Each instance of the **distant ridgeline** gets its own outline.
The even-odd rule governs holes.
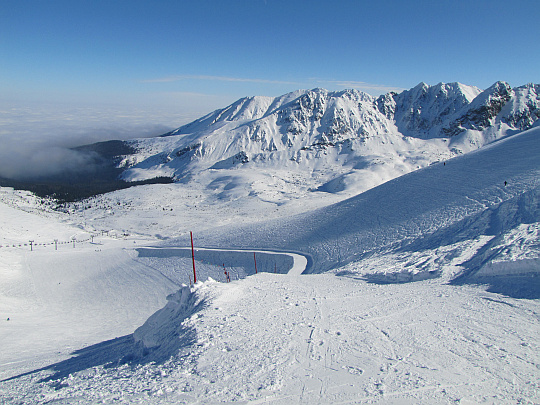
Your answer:
[[[134,186],[149,184],[163,184],[172,183],[173,179],[166,177],[156,177],[156,178],[140,181],[128,182],[121,180],[116,180],[104,181],[100,179],[94,179],[88,182],[70,184],[66,182],[30,181],[19,181],[10,179],[0,178],[0,187],[11,187],[18,190],[26,190],[31,192],[40,197],[52,197],[60,203],[77,201],[97,195]]]
[[[88,167],[79,167],[75,170],[58,174],[29,179],[17,180],[0,177],[0,187],[12,187],[16,189],[27,190],[41,197],[52,197],[60,203],[77,201],[100,194],[144,184],[164,184],[173,182],[173,178],[162,176],[140,181],[127,182],[119,178],[124,169],[117,166],[124,156],[137,152],[125,142],[113,140],[79,147],[72,149],[88,157]]]
[[[254,171],[278,178],[283,171],[301,173],[304,178],[311,182],[308,186],[312,190],[341,192],[353,183],[365,182],[360,189],[377,185],[383,171],[386,176],[383,181],[484,146],[497,140],[532,127],[540,117],[540,84],[529,84],[514,88],[504,82],[498,82],[485,90],[457,83],[430,85],[423,83],[398,94],[393,92],[377,97],[355,90],[329,91],[324,89],[300,90],[277,97],[247,97],[159,137],[126,141],[136,152],[122,160],[123,172],[121,176],[127,180],[143,180],[158,175],[172,177],[179,182],[197,182],[208,185],[213,181],[228,177],[240,176],[243,169],[246,177]],[[317,173],[322,173],[324,167],[325,184],[318,184]]]

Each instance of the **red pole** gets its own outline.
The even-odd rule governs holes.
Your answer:
[[[255,255],[255,251],[253,254],[255,265],[255,272],[257,275],[257,264]]]
[[[192,233],[190,230],[191,244],[192,256],[193,268],[194,280],[194,284],[197,282],[195,266],[194,254],[193,239]]]

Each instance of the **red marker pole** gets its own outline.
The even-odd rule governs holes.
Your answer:
[[[191,243],[192,257],[193,267],[194,281],[194,285],[197,281],[196,274],[195,264],[194,255],[193,238],[192,233],[190,230]]]
[[[255,251],[253,254],[255,266],[255,272],[257,275],[257,264],[256,260]]]

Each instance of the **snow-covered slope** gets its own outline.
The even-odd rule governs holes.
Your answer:
[[[211,245],[229,244],[233,243],[238,247],[247,247],[255,239],[259,247],[294,250],[309,253],[313,258],[314,265],[310,272],[319,272],[342,266],[377,252],[392,251],[407,251],[412,243],[416,249],[429,249],[474,239],[484,235],[494,236],[511,230],[523,223],[531,223],[540,221],[538,190],[540,179],[540,128],[534,128],[478,150],[406,175],[339,203],[293,217],[257,225],[228,230],[223,241],[214,230],[204,237],[204,243]]]
[[[125,230],[143,228],[141,218],[163,224],[166,232],[171,221],[184,231],[182,238],[168,240],[151,249],[139,247],[150,242],[135,235],[118,241],[102,235],[94,242],[72,247],[0,250],[2,271],[7,272],[18,251],[21,277],[1,290],[3,302],[9,304],[0,333],[4,349],[0,354],[0,397],[7,403],[131,403],[272,402],[278,404],[301,403],[538,403],[539,310],[540,161],[540,128],[533,128],[460,157],[410,173],[357,196],[326,207],[285,218],[242,226],[235,224],[195,232],[195,246],[215,245],[222,251],[196,250],[197,265],[204,280],[191,288],[178,285],[191,273],[191,258],[176,247],[190,244],[185,230],[201,221],[194,207],[172,199],[153,210],[134,204],[122,204],[120,198],[146,190],[156,204],[161,201],[159,190],[183,185],[157,185],[114,193],[119,203],[107,207]],[[273,274],[273,266],[259,262],[262,273],[254,275],[251,249],[300,252],[307,257],[307,271],[326,273],[297,275]],[[72,211],[68,220],[97,227],[104,222],[88,210]],[[252,275],[224,284],[223,272],[223,264],[235,275]],[[185,216],[172,216],[169,209],[186,211]],[[281,255],[278,266],[291,266]],[[20,291],[17,299],[7,300],[14,291]],[[24,237],[37,230],[30,225]]]
[[[225,177],[245,179],[246,175],[256,172],[263,176],[263,183],[272,183],[272,179],[277,178],[298,193],[314,190],[337,192],[352,188],[356,192],[380,183],[380,165],[384,164],[388,169],[382,181],[400,175],[441,157],[440,142],[422,146],[416,139],[404,139],[376,107],[375,98],[356,91],[333,93],[320,89],[310,91],[296,92],[274,99],[256,97],[243,100],[177,130],[167,137],[149,140],[132,141],[139,154],[127,157],[123,163],[131,167],[122,175],[129,180],[143,179],[161,175],[174,177],[181,182],[193,182],[212,188],[212,183]],[[246,193],[274,194],[272,187],[258,188],[248,181]],[[281,198],[279,188],[277,196],[263,196],[272,200]],[[228,189],[236,188],[235,183],[231,182]],[[446,150],[446,157],[452,155]],[[426,156],[419,152],[420,147]]]

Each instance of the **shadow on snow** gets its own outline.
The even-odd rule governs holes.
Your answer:
[[[74,351],[69,359],[5,379],[0,382],[6,382],[44,371],[51,371],[52,374],[38,381],[38,383],[49,382],[61,379],[82,371],[96,367],[112,368],[127,364],[134,367],[151,363],[162,364],[168,361],[171,357],[180,356],[196,342],[196,332],[194,328],[184,326],[179,323],[175,327],[174,333],[170,335],[167,341],[158,346],[150,349],[143,346],[141,342],[136,342],[133,334],[105,341]],[[207,305],[205,301],[202,301],[183,314],[183,319],[187,318],[201,310]],[[54,386],[57,390],[62,388],[62,382],[57,382]]]
[[[504,234],[522,224],[531,224],[540,221],[540,190],[536,188],[519,196],[466,218],[454,224],[390,250],[396,253],[407,253],[433,250],[437,248],[475,239],[482,235],[493,236],[493,238],[483,246],[468,260],[458,265],[463,268],[463,272],[457,277],[450,281],[450,285],[460,285],[469,284],[486,286],[486,291],[502,294],[513,298],[540,299],[540,275],[537,268],[534,264],[515,273],[497,275],[480,274],[480,270],[498,256],[505,245]],[[369,283],[380,284],[407,283],[436,278],[442,274],[440,270],[424,271],[420,268],[418,273],[414,274],[406,271],[395,273],[378,273],[365,275],[356,277]],[[353,276],[354,273],[344,271],[336,274],[340,276]],[[378,254],[376,252],[369,252],[364,258]]]

